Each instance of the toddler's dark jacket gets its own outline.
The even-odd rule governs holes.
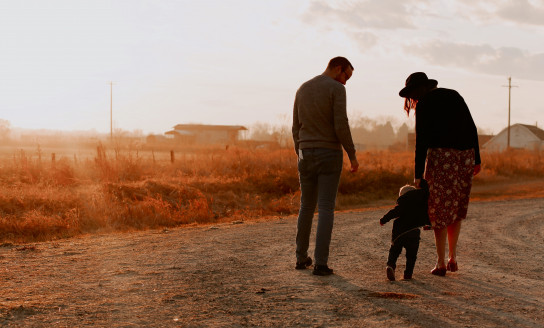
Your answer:
[[[412,190],[407,192],[397,199],[397,205],[380,219],[380,223],[384,224],[395,218],[392,231],[392,241],[393,241],[402,234],[410,230],[430,224],[428,213],[428,200],[429,194],[427,182],[422,179],[421,182],[421,189]]]

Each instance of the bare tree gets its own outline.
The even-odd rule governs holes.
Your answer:
[[[0,141],[4,142],[10,140],[11,127],[11,123],[8,120],[0,119]]]

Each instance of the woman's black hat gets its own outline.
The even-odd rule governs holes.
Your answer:
[[[410,75],[406,80],[405,87],[399,91],[399,96],[406,98],[410,92],[412,90],[420,86],[425,86],[434,87],[438,84],[437,80],[429,79],[424,72],[415,72]]]

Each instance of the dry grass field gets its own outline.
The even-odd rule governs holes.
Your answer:
[[[259,150],[233,147],[227,148],[210,147],[175,151],[173,163],[167,149],[157,151],[104,146],[100,143],[96,148],[72,150],[36,149],[4,149],[0,161],[0,242],[27,242],[51,240],[96,232],[125,231],[178,226],[193,223],[213,223],[267,216],[280,216],[297,213],[300,197],[295,154],[291,149]],[[337,210],[359,208],[382,201],[387,204],[394,201],[399,187],[412,181],[413,163],[413,152],[365,151],[357,153],[362,168],[354,175],[347,170],[343,172],[339,189]],[[474,181],[475,197],[500,196],[493,186],[518,185],[519,193],[530,193],[525,182],[544,176],[544,160],[540,152],[511,151],[503,153],[482,153],[483,171]]]

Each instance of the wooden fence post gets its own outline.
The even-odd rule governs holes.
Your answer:
[[[171,163],[174,163],[175,159],[174,152],[173,150],[170,151]]]

